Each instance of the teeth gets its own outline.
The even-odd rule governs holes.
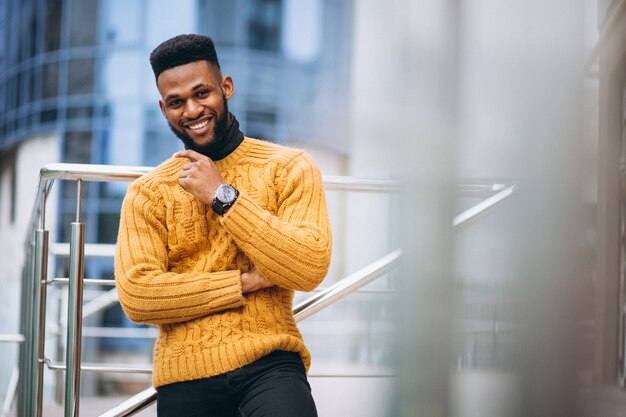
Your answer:
[[[208,124],[208,120],[206,120],[204,121],[194,125],[190,125],[189,128],[193,130],[195,130],[200,129]]]

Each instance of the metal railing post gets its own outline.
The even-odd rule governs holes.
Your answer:
[[[19,355],[19,373],[22,377],[18,381],[20,395],[18,397],[18,415],[26,417],[32,417],[34,387],[33,389],[33,381],[29,377],[32,373],[32,369],[34,350],[33,304],[34,268],[35,241],[33,241],[28,248],[27,256],[24,269],[21,289],[20,330],[21,334],[24,335],[24,343],[21,344]]]
[[[70,253],[69,288],[68,311],[68,328],[66,350],[65,410],[65,417],[78,417],[79,413],[80,379],[81,357],[82,321],[83,283],[84,267],[85,225],[80,222],[80,210],[82,186],[82,180],[77,181],[77,195],[76,222],[71,223]]]
[[[36,313],[33,318],[34,339],[35,341],[34,345],[35,349],[32,356],[32,370],[33,404],[34,409],[32,414],[36,417],[41,417],[42,413],[43,389],[43,380],[45,349],[46,304],[47,286],[47,265],[48,251],[49,231],[42,229],[38,229],[36,233],[35,253],[34,284],[34,298],[33,302],[36,309]]]

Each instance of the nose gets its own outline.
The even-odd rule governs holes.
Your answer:
[[[201,115],[204,108],[202,104],[192,99],[190,99],[185,102],[184,113],[185,118],[194,119],[200,116]]]

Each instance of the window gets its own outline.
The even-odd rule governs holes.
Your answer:
[[[281,0],[251,0],[248,4],[248,17],[247,21],[248,31],[248,45],[251,49],[255,49],[267,51],[279,51],[281,44],[281,27],[282,9]]]
[[[64,148],[64,162],[71,163],[89,163],[91,160],[91,132],[87,131],[73,131],[68,133],[65,135]]]
[[[58,94],[58,79],[59,75],[58,70],[58,62],[52,62],[43,65],[43,98],[55,98]]]
[[[55,51],[60,49],[61,30],[62,2],[61,0],[47,0],[45,3],[45,22],[44,51]]]
[[[85,47],[94,46],[96,41],[97,20],[97,14],[98,4],[97,0],[81,0],[72,2],[70,41],[70,47]]]
[[[204,0],[199,4],[200,11],[198,19],[198,27],[201,32],[211,37],[219,47],[221,45],[232,47],[236,45],[236,37],[238,28],[236,12],[237,8],[237,1],[209,0]]]
[[[68,87],[68,95],[74,95],[89,94],[93,92],[94,84],[94,59],[74,59],[70,61]]]

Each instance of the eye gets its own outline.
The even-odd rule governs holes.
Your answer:
[[[199,90],[196,94],[197,97],[202,98],[207,97],[209,95],[209,91],[207,90]]]
[[[171,108],[176,108],[181,106],[183,101],[180,99],[174,99],[168,102],[168,107]]]

